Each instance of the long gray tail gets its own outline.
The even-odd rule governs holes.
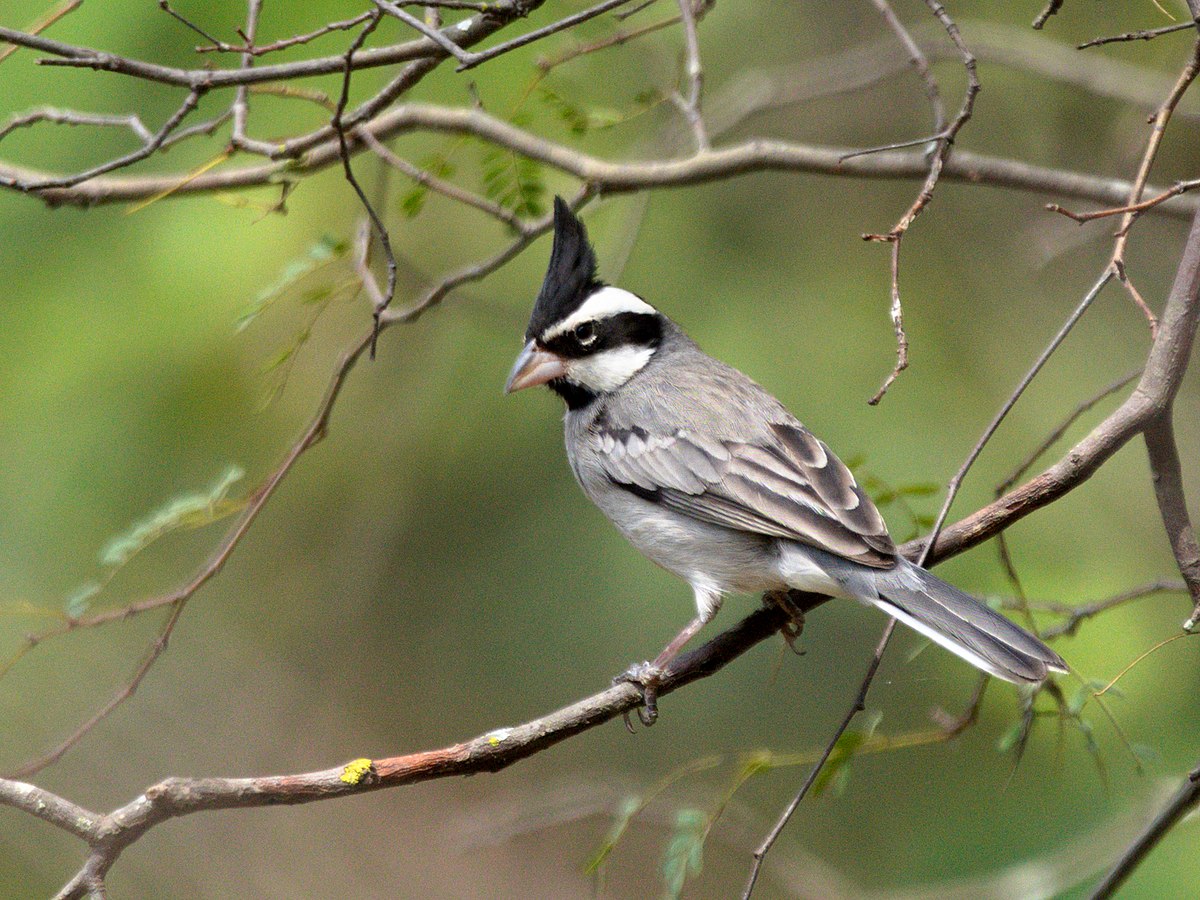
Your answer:
[[[1058,654],[1038,639],[980,601],[915,565],[901,562],[895,569],[877,572],[876,580],[878,598],[867,598],[876,606],[985,672],[1014,683],[1041,683],[1050,671],[1067,672],[1066,664]]]

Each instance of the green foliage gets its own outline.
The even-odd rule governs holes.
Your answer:
[[[78,618],[86,613],[90,606],[92,599],[102,591],[103,585],[95,581],[89,581],[77,588],[68,595],[64,602],[64,609],[69,618]]]
[[[199,528],[219,520],[244,508],[246,500],[230,500],[228,494],[231,487],[244,476],[244,470],[232,464],[207,491],[188,493],[175,498],[132,526],[129,530],[110,539],[99,553],[99,563],[106,570],[102,578],[87,581],[69,593],[63,602],[63,609],[68,619],[78,619],[88,611],[93,601],[104,589],[121,568],[140,552],[165,535],[179,530]]]
[[[428,198],[429,188],[424,184],[417,182],[407,191],[401,194],[399,206],[406,218],[415,218],[423,209]],[[424,171],[430,175],[441,179],[450,179],[456,174],[457,170],[446,154],[435,153],[424,157],[417,165]]]
[[[542,106],[563,123],[570,134],[581,138],[591,131],[606,129],[632,120],[664,101],[665,97],[661,92],[654,90],[642,91],[635,96],[632,108],[623,111],[609,107],[587,107],[564,96],[560,93],[544,85],[538,85],[536,95]]]
[[[244,476],[244,472],[239,466],[230,466],[208,491],[185,494],[172,500],[146,518],[135,524],[129,531],[110,540],[100,553],[99,560],[102,566],[114,568],[125,565],[133,556],[164,535],[177,530],[198,528],[218,520],[242,508],[245,501],[228,499],[227,494],[232,485]],[[82,595],[85,601],[93,595],[76,591],[76,595]]]
[[[814,796],[819,796],[828,789],[835,795],[840,795],[845,789],[848,783],[850,771],[850,763],[854,756],[873,735],[882,719],[882,712],[878,711],[869,714],[862,729],[850,729],[843,733],[836,743],[830,756],[813,785],[812,791]]]
[[[643,798],[635,795],[627,797],[622,801],[613,822],[597,850],[584,867],[584,873],[588,875],[598,875],[602,866],[623,836],[634,816],[644,808],[645,803]]]
[[[939,485],[929,482],[917,482],[894,487],[877,476],[864,470],[865,457],[858,455],[846,459],[845,463],[852,471],[861,486],[885,515],[893,511],[903,516],[907,520],[908,530],[898,539],[902,542],[916,538],[920,532],[932,528],[936,516],[916,510],[911,501],[935,496],[942,490]]]
[[[483,145],[481,157],[483,193],[489,199],[512,211],[516,215],[527,218],[541,216],[546,208],[545,200],[547,193],[543,167],[540,163],[507,150],[490,145]]]
[[[242,331],[258,318],[265,310],[298,286],[308,277],[348,255],[350,248],[349,243],[326,234],[321,236],[302,256],[289,262],[277,280],[260,292],[246,310],[237,320],[235,326],[237,331]],[[318,302],[324,287],[320,286],[301,294],[301,302]]]
[[[666,897],[678,898],[687,879],[697,877],[702,870],[704,842],[709,828],[709,819],[701,809],[685,808],[677,812],[674,827],[663,857],[662,872]]]

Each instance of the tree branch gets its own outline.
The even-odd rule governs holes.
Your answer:
[[[1091,900],[1109,900],[1128,877],[1171,829],[1190,811],[1200,803],[1200,765],[1190,772],[1176,793],[1140,836],[1128,849],[1091,895]]]
[[[790,171],[858,178],[925,179],[929,167],[921,153],[888,152],[847,160],[848,149],[759,140],[699,153],[686,159],[620,163],[607,161],[545,139],[478,110],[413,103],[399,106],[365,126],[380,142],[405,133],[424,131],[475,136],[543,163],[586,182],[606,193],[628,192],[647,188],[684,186],[758,172]],[[205,174],[181,183],[178,176],[137,176],[96,178],[68,189],[39,190],[37,195],[51,205],[92,205],[143,200],[173,189],[174,196],[266,185],[318,171],[340,161],[338,142],[327,140],[293,162],[263,164]],[[1124,204],[1131,188],[1131,183],[957,150],[944,166],[942,177],[961,182],[1011,188],[1085,199],[1109,205]],[[30,184],[52,179],[56,176],[0,163],[0,184]],[[1176,196],[1154,208],[1156,212],[1189,218],[1200,205],[1195,196]],[[356,139],[351,148],[361,152],[364,143]]]

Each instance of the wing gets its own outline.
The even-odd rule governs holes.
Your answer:
[[[642,497],[703,521],[737,530],[794,540],[870,566],[886,568],[895,563],[896,552],[881,515],[847,468],[832,452],[803,426],[796,422],[771,424],[768,438],[754,443],[707,439],[685,428],[661,436],[639,428],[615,429],[598,422],[589,435],[608,480]]]

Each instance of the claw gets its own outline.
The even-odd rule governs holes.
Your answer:
[[[804,629],[805,619],[803,610],[794,603],[788,592],[784,591],[766,593],[764,600],[777,606],[789,616],[790,621],[780,629],[780,633],[792,652],[799,656],[803,656],[806,652],[796,644]]]
[[[633,664],[628,670],[613,678],[613,684],[628,683],[638,686],[642,693],[642,706],[637,709],[638,717],[644,727],[651,727],[658,719],[657,700],[657,690],[663,675],[663,670],[648,662]],[[634,733],[628,710],[622,716],[629,733]]]

